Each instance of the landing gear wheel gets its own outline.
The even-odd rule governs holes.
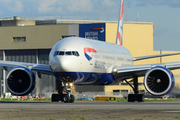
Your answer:
[[[136,101],[140,102],[144,102],[144,94],[138,94],[137,96],[138,100]]]
[[[133,94],[129,94],[128,97],[128,102],[135,102],[135,95]]]
[[[66,93],[63,97],[63,99],[64,103],[68,103],[70,99],[68,95]]]
[[[129,94],[128,97],[128,102],[133,102],[137,101],[140,102],[144,102],[144,94]]]
[[[52,93],[51,102],[59,102],[59,95],[57,94],[53,94]]]
[[[68,102],[73,103],[75,99],[74,95],[70,95],[70,101]]]

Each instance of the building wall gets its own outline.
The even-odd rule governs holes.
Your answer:
[[[72,35],[78,37],[79,35],[79,25],[68,25],[68,35]]]
[[[35,24],[35,19],[31,19],[27,20],[29,19],[25,20],[21,19],[19,20],[5,20],[1,21],[1,25],[2,27],[13,26],[34,26]]]
[[[105,27],[105,23],[95,23],[93,24],[79,24],[79,37],[87,38],[88,39],[92,39],[96,40],[105,41],[106,37],[104,36],[106,36],[105,32],[106,28]]]
[[[5,55],[5,60],[10,61],[24,62],[31,63],[45,64],[49,64],[49,53],[51,49],[32,49],[30,50],[25,49],[21,50],[6,50],[4,51]],[[33,71],[36,77],[36,84],[35,88],[32,92],[31,94],[35,97],[36,95],[41,94],[45,95],[47,97],[51,97],[51,94],[56,91],[56,81],[54,77],[55,76],[47,75],[43,75],[42,78],[39,78],[36,72]],[[4,86],[4,84],[3,67],[0,67],[1,85]],[[0,93],[8,92],[8,91],[5,87],[5,91],[3,86],[2,88],[1,86]],[[7,74],[12,68],[8,67],[5,72],[5,77]],[[2,61],[3,57],[2,50],[1,52],[0,50],[0,58]]]
[[[77,28],[73,26],[63,25],[52,25],[48,26],[38,26],[10,27],[0,27],[0,42],[4,44],[0,44],[0,49],[2,53],[3,49],[5,54],[5,59],[11,61],[27,62],[31,63],[48,64],[49,62],[49,53],[52,47],[64,36],[70,35],[72,34],[76,36],[78,36]],[[45,96],[49,98],[51,94],[55,91],[56,91],[56,81],[54,77],[49,75],[43,75],[40,79],[35,72],[36,78],[36,86],[32,93],[35,97],[38,93],[47,95]],[[5,76],[3,76],[3,70],[1,66],[0,68],[1,82],[1,88],[0,93],[8,92],[8,90],[4,88],[4,79],[6,75],[11,68],[8,68],[6,72],[5,71]],[[13,37],[26,37],[26,41],[19,41],[13,42]],[[3,60],[3,53],[0,57],[0,59],[2,58]]]
[[[117,23],[106,23],[106,31],[105,29],[106,35],[106,42],[115,43],[116,43],[117,27]]]
[[[0,42],[4,44],[0,44],[0,48],[1,50],[18,49],[44,49],[51,48],[64,36],[68,35],[68,25],[51,25],[47,26],[33,26],[15,27],[0,27]],[[13,37],[26,37],[26,41],[13,42]]]

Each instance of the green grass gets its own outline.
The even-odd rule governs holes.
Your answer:
[[[51,99],[50,98],[44,99],[32,99],[34,100],[26,99],[20,100],[16,99],[12,99],[12,100],[9,98],[1,98],[1,100],[0,101],[5,102],[9,101],[10,102],[51,102]]]
[[[180,116],[177,116],[174,118],[179,120],[180,118]]]

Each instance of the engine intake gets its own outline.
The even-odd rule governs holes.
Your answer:
[[[145,73],[144,81],[144,85],[147,91],[151,94],[156,96],[160,96],[164,95],[168,93],[173,89],[175,81],[174,78],[174,76],[170,70],[164,67],[160,66],[155,66],[157,67],[154,67],[147,71],[146,75]]]
[[[9,91],[14,95],[22,96],[25,95],[29,94],[34,89],[35,85],[35,76],[34,74],[29,68],[20,66],[21,67],[16,67],[10,70],[11,71],[7,74],[6,79],[6,85]]]

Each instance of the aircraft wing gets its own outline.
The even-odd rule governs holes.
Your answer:
[[[4,61],[0,60],[0,66],[7,67],[14,67],[21,66],[25,66],[32,70],[45,74],[51,75],[52,74],[51,71],[50,66],[45,64],[38,64],[30,63],[18,62],[8,61]]]
[[[180,53],[168,53],[170,54],[166,54],[152,55],[146,56],[134,57],[133,60],[134,61],[142,60],[151,58],[162,57],[167,56],[176,55],[180,54]]]
[[[122,80],[124,79],[128,79],[134,77],[132,76],[137,76],[139,77],[144,76],[147,71],[153,67],[158,66],[162,66],[167,68],[171,70],[178,69],[180,68],[180,62],[171,62],[169,63],[150,64],[138,65],[122,66],[117,67],[112,71],[115,71],[115,75],[114,73],[115,78],[118,78],[116,79],[121,78]]]

